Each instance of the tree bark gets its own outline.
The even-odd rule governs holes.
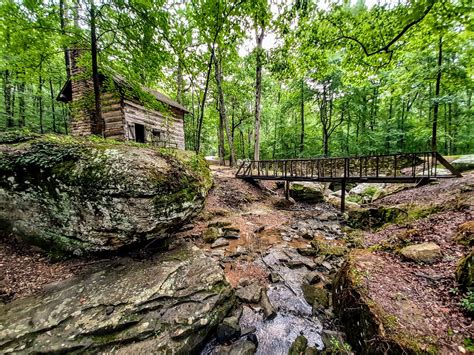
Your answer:
[[[65,4],[65,0],[61,0],[59,1],[60,17],[60,24],[61,32],[64,37],[65,34],[66,20],[65,11],[66,13]],[[69,79],[71,74],[70,62],[69,53],[69,49],[65,46],[63,50],[64,50],[65,66],[67,79]]]
[[[256,27],[256,73],[255,96],[255,122],[254,145],[254,160],[260,160],[260,135],[261,97],[262,68],[262,46],[264,35],[264,30],[263,26],[260,30],[260,34],[258,31],[258,27]]]
[[[305,120],[304,101],[304,78],[302,78],[301,81],[301,95],[300,110],[301,124],[300,143],[300,153],[303,153],[304,149],[305,126]]]
[[[101,107],[100,86],[100,81],[98,69],[98,50],[96,30],[96,10],[94,0],[91,0],[90,16],[91,38],[91,46],[92,68],[93,85],[94,91],[95,113],[95,133],[103,136],[105,126],[102,117]]]
[[[19,111],[18,109],[19,121],[19,125],[20,127],[24,127],[26,123],[25,110],[25,83],[21,79],[18,85],[18,103]]]
[[[195,149],[196,153],[200,153],[200,146],[202,127],[204,115],[204,106],[206,101],[209,85],[211,71],[213,62],[214,54],[214,44],[211,49],[210,57],[208,62],[206,78],[204,91],[202,99],[200,106],[200,109],[198,121],[197,134],[195,145]]]
[[[55,108],[54,101],[54,94],[52,82],[51,78],[49,79],[50,93],[51,102],[52,118],[53,132],[57,133],[56,118]]]
[[[44,133],[43,113],[43,109],[42,90],[43,85],[42,70],[42,65],[40,62],[39,73],[39,81],[37,97],[38,103],[39,112],[40,132]]]
[[[433,116],[432,131],[431,150],[436,152],[437,148],[437,125],[438,121],[439,103],[440,90],[442,73],[441,67],[442,65],[442,36],[439,37],[438,50],[437,73],[436,83],[435,90],[435,100],[433,106]]]
[[[225,128],[230,152],[230,166],[234,166],[236,162],[234,145],[227,118],[225,103],[223,90],[222,83],[222,66],[221,61],[217,59],[214,54],[215,76],[218,91],[219,109],[221,120],[222,120],[222,124]]]
[[[11,90],[10,72],[8,69],[4,71],[4,95],[5,111],[6,123],[6,127],[13,127],[12,107],[11,106]]]

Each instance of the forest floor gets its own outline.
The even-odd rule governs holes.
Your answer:
[[[311,249],[311,241],[320,237],[343,242],[349,240],[344,222],[337,210],[327,203],[308,205],[300,203],[283,205],[283,191],[273,182],[261,182],[255,185],[235,178],[233,169],[224,167],[212,166],[215,184],[208,197],[203,212],[187,229],[177,234],[176,238],[191,241],[221,263],[229,282],[237,288],[250,283],[255,283],[266,289],[279,312],[285,307],[275,295],[277,288],[268,278],[277,267],[284,279],[286,272],[289,279],[283,282],[296,298],[304,299],[301,289],[302,278],[313,271],[320,272],[328,280],[332,279],[344,260],[342,255],[311,256],[297,257],[298,252]],[[398,326],[415,333],[432,334],[441,348],[456,352],[465,352],[462,341],[474,333],[472,319],[462,310],[454,276],[457,261],[467,250],[453,240],[460,225],[473,219],[472,204],[459,209],[459,196],[473,196],[474,173],[459,179],[452,179],[414,189],[408,189],[375,201],[375,206],[389,206],[411,203],[435,203],[453,207],[401,226],[393,224],[374,231],[359,231],[348,235],[359,235],[360,247],[372,250],[377,259],[377,267],[370,270],[370,296],[396,318]],[[38,293],[46,284],[62,280],[97,267],[104,259],[75,259],[53,262],[39,250],[14,241],[11,236],[3,235],[0,239],[0,299],[6,302]],[[318,334],[306,334],[312,346],[321,348],[325,330],[330,333],[339,327],[329,300],[324,310],[310,310],[307,315],[304,307],[299,311],[304,322],[295,324],[295,330],[304,329],[309,319],[316,315],[318,320],[311,320]],[[434,242],[442,248],[443,258],[434,264],[418,264],[401,259],[396,250],[402,243]],[[202,238],[209,226],[216,223],[229,226],[237,231],[240,237],[227,239],[222,247],[213,247]],[[276,258],[286,265],[268,265],[266,257],[276,255],[283,250],[287,255]],[[245,309],[258,313],[260,308],[248,304],[244,310],[244,323],[253,318],[245,314]],[[276,341],[278,334],[273,334],[267,339],[269,344]],[[272,331],[260,320],[262,331]],[[301,275],[292,273],[302,267],[305,271]],[[265,346],[264,340],[259,351],[263,353]],[[295,310],[288,310],[288,316]],[[283,318],[282,324],[289,320]]]

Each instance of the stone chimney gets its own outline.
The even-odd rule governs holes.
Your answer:
[[[101,135],[100,128],[95,119],[93,82],[90,70],[88,70],[86,66],[80,64],[81,58],[85,53],[87,56],[87,50],[75,48],[68,51],[69,55],[71,70],[71,91],[72,95],[71,108],[71,134],[78,136],[86,136],[94,134]]]

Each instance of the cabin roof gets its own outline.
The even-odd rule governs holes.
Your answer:
[[[184,112],[185,113],[189,113],[189,110],[182,105],[160,92],[146,87],[142,87],[143,90],[149,93],[154,96],[156,100],[167,105],[175,108]],[[56,98],[59,101],[67,103],[72,101],[72,90],[71,79],[68,79],[64,85]],[[131,86],[127,80],[123,77],[117,74],[113,74],[112,78],[114,82],[117,86],[122,88]],[[101,79],[104,80],[105,76],[101,74]]]

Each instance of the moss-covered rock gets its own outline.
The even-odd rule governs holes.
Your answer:
[[[209,170],[203,158],[189,152],[166,150],[133,143],[124,143],[96,138],[80,139],[67,136],[24,136],[7,133],[12,137],[0,138],[0,173],[0,225],[18,238],[49,251],[52,256],[79,255],[119,250],[166,237],[186,223],[201,210],[206,195],[212,184]]]
[[[430,242],[426,242],[428,243],[423,243],[410,245],[402,248],[399,252],[402,257],[407,260],[412,261],[419,263],[424,263],[429,264],[433,263],[438,260],[442,257],[441,248],[437,244]]]
[[[470,253],[460,260],[456,272],[456,279],[462,289],[474,289],[474,249],[472,249]]]
[[[13,302],[0,308],[0,353],[71,353],[174,354],[188,354],[196,351],[210,333],[223,319],[234,303],[233,289],[227,282],[220,266],[201,252],[189,246],[159,255],[154,259],[143,261],[120,260],[114,264],[102,265],[101,270],[51,286],[43,294]]]
[[[367,250],[354,249],[348,255],[346,261],[335,277],[332,296],[334,309],[343,326],[349,343],[357,353],[366,354],[423,354],[436,353],[436,344],[431,343],[432,337],[423,337],[407,332],[407,328],[398,326],[398,319],[393,315],[387,312],[376,300],[371,298],[367,281],[371,275],[366,274],[366,270],[382,267],[384,262],[380,257]],[[412,322],[418,322],[422,312],[415,308],[413,303],[408,302],[399,306],[407,309],[408,317]]]
[[[474,246],[474,221],[467,221],[459,226],[456,234],[454,238],[457,243],[467,246]]]
[[[308,203],[318,203],[324,201],[324,193],[327,188],[324,183],[302,182],[292,182],[290,188],[290,196],[296,201]]]

